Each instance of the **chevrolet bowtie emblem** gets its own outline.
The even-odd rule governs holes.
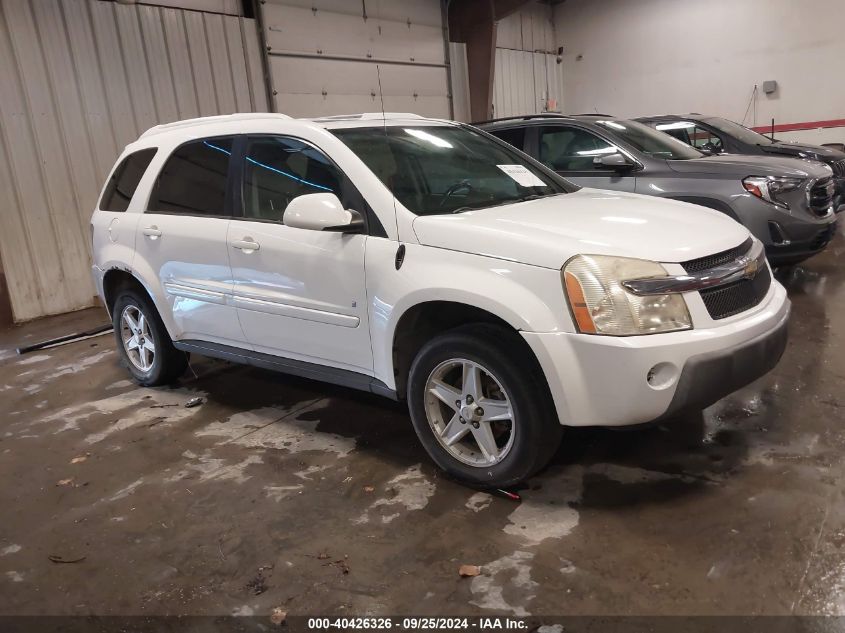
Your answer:
[[[749,279],[753,279],[756,275],[759,268],[759,264],[757,259],[753,259],[751,260],[747,260],[744,266],[743,273],[745,278]]]

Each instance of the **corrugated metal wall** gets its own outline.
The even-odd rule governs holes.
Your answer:
[[[503,117],[551,111],[561,112],[562,102],[562,65],[558,63],[556,55],[500,48],[496,48],[495,71],[493,103],[494,107],[494,117]]]
[[[549,111],[561,111],[563,96],[563,66],[558,61],[552,9],[549,4],[534,2],[498,23],[494,89],[494,117],[514,116]]]
[[[471,117],[469,87],[468,65],[466,53],[466,43],[449,42],[451,88],[453,107],[453,119],[457,121],[470,122]]]
[[[268,107],[257,28],[253,20],[224,15],[147,6],[131,6],[93,0],[0,0],[0,241],[0,249],[16,321],[73,310],[94,304],[94,288],[90,278],[89,220],[104,180],[122,148],[150,126],[179,119],[240,111],[266,111]]]
[[[382,102],[387,111],[413,112],[421,115],[447,118],[451,116],[450,93],[441,0],[366,1],[338,0],[268,0],[262,7],[266,43],[268,47],[276,111],[293,116],[318,116],[382,110]]]

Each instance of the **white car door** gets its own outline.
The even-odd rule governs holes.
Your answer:
[[[233,282],[226,239],[231,207],[228,183],[234,137],[198,139],[181,145],[168,158],[158,176],[146,209],[137,225],[135,268],[140,270],[142,278],[157,278],[160,286],[154,290],[159,307],[169,306],[174,339],[179,340],[199,340],[228,345],[245,346],[244,338],[232,300]]]
[[[228,230],[229,255],[234,279],[234,300],[245,335],[255,351],[362,373],[372,373],[372,354],[369,332],[364,262],[367,235],[317,231],[284,226],[284,212],[291,199],[310,193],[333,192],[346,203],[351,183],[323,152],[306,142],[286,136],[252,136],[246,140],[242,165],[242,217],[233,217]]]

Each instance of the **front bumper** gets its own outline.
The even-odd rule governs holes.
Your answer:
[[[837,226],[837,220],[821,227],[809,225],[802,226],[800,231],[792,230],[792,235],[788,241],[780,244],[775,243],[766,245],[767,258],[772,266],[785,265],[802,261],[824,250],[835,234]]]
[[[548,382],[561,423],[568,426],[624,426],[646,423],[689,408],[703,408],[768,372],[780,359],[785,345],[790,303],[782,286],[774,281],[766,299],[747,313],[718,326],[657,335],[624,337],[610,337],[559,332],[553,333],[522,333],[538,359]],[[648,378],[654,367],[659,367],[660,380],[649,382]]]
[[[737,197],[733,202],[732,207],[738,218],[755,237],[763,242],[769,262],[773,265],[792,263],[805,259],[823,250],[827,245],[835,230],[836,214],[819,217],[812,214],[799,202],[794,203],[794,211],[781,208],[750,195]]]

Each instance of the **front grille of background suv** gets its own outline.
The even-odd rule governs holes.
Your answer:
[[[832,204],[835,190],[832,176],[819,179],[815,182],[808,191],[808,200],[811,212],[821,217],[827,215]]]
[[[841,159],[836,161],[832,161],[828,163],[831,168],[836,176],[845,177],[845,159]]]
[[[752,308],[760,303],[767,294],[771,284],[771,275],[767,266],[762,266],[753,279],[743,279],[726,285],[705,289],[699,293],[711,318],[715,320],[726,318],[740,313]],[[687,273],[697,273],[732,261],[748,253],[753,243],[753,239],[749,238],[737,247],[722,252],[688,261],[681,264]]]

